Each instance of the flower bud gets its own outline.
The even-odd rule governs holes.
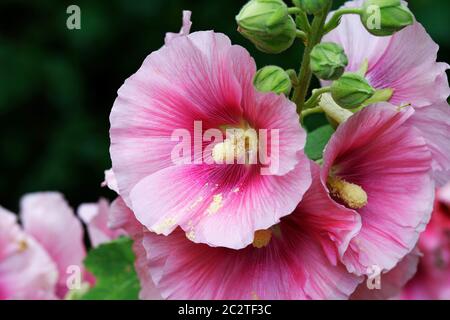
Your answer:
[[[372,97],[375,91],[370,85],[365,78],[360,75],[356,73],[345,73],[342,77],[335,81],[333,83],[331,87],[331,94],[334,101],[340,106],[344,108],[351,109],[358,107],[368,99]]]
[[[235,17],[239,27],[238,30],[242,35],[248,39],[260,50],[267,53],[280,53],[288,49],[293,43],[296,37],[296,25],[293,19],[288,13],[288,8],[282,0],[251,0],[241,9],[240,13]]]
[[[294,0],[294,4],[300,8],[308,14],[316,14],[320,12],[325,10],[331,2],[331,0]]]
[[[266,66],[258,71],[255,76],[254,80],[254,84],[257,90],[263,92],[274,92],[278,94],[284,93],[286,96],[290,93],[292,86],[291,80],[289,76],[286,71],[281,68],[277,66]]]
[[[389,36],[414,23],[414,16],[406,6],[400,2],[402,0],[366,0],[362,8],[361,17],[361,21],[368,32],[376,36]]]
[[[313,73],[319,78],[323,80],[335,80],[342,76],[348,63],[348,59],[342,47],[335,43],[329,42],[325,42],[316,45],[313,49],[310,55],[310,66]]]

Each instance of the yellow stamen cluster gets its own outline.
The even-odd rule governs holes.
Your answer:
[[[265,247],[269,244],[272,237],[272,230],[270,229],[266,229],[268,230],[259,230],[254,233],[254,237],[253,244],[254,247],[259,249]]]
[[[216,163],[229,163],[238,160],[238,163],[247,164],[252,161],[252,157],[256,156],[258,145],[258,139],[256,131],[252,128],[246,129],[235,128],[237,129],[227,129],[227,138],[222,142],[215,145],[212,151],[212,157]]]
[[[360,209],[364,207],[368,202],[368,198],[367,194],[361,186],[348,182],[343,179],[336,177],[332,177],[330,176],[327,181],[327,185],[329,189],[330,193],[334,198],[339,200],[343,202],[346,206],[352,209]]]

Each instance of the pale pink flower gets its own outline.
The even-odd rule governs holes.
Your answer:
[[[62,299],[69,290],[68,285],[68,279],[72,274],[71,268],[78,268],[82,273],[83,279],[91,281],[90,276],[85,273],[83,266],[83,261],[86,255],[83,236],[84,236],[82,225],[62,195],[55,192],[48,192],[44,193],[35,193],[24,196],[21,201],[21,209],[20,216],[24,230],[28,234],[38,241],[39,243],[46,251],[58,267],[58,281],[56,289],[56,295]]]
[[[426,143],[417,130],[404,125],[414,114],[413,108],[408,107],[401,110],[386,103],[368,107],[357,113],[340,125],[326,147],[321,177],[323,184],[327,186],[336,201],[358,213],[362,220],[362,229],[352,240],[342,259],[348,270],[359,275],[365,274],[374,266],[384,272],[392,269],[408,254],[414,249],[420,233],[424,230],[432,212],[434,193],[434,184],[430,176],[431,164],[431,155]]]
[[[410,300],[450,300],[450,203],[445,201],[448,197],[449,184],[446,188],[439,190],[437,194],[437,198],[432,218],[425,231],[421,236],[419,240],[419,247],[423,255],[420,261],[418,271],[414,278],[408,283],[401,294],[400,298]],[[444,202],[439,200],[444,198]]]
[[[162,296],[169,299],[346,299],[354,290],[361,279],[347,272],[345,268],[338,260],[339,252],[345,251],[349,241],[359,231],[360,223],[358,215],[352,211],[337,205],[330,198],[320,182],[318,165],[312,164],[315,177],[313,185],[295,211],[290,215],[281,219],[280,223],[268,230],[261,230],[256,233],[254,243],[243,249],[237,250],[194,243],[185,237],[185,233],[179,228],[168,236],[159,235],[145,230],[142,236],[142,243],[146,252],[140,253],[142,259],[147,260],[147,267]]]
[[[120,88],[110,116],[111,158],[120,194],[142,224],[151,231],[166,235],[172,232],[179,226],[188,234],[195,234],[191,241],[237,249],[245,247],[253,241],[253,235],[256,230],[269,228],[294,210],[311,183],[309,163],[303,152],[306,135],[300,125],[295,105],[285,97],[270,93],[260,93],[255,90],[252,82],[256,69],[255,62],[244,48],[231,44],[229,39],[223,34],[205,31],[175,37],[159,50],[149,55],[139,70]],[[202,133],[209,129],[250,127],[255,130],[268,129],[269,140],[279,147],[279,156],[268,147],[272,163],[279,163],[278,168],[273,168],[272,175],[261,175],[261,164],[184,164],[175,164],[172,160],[172,151],[181,142],[171,139],[175,129],[186,129],[198,143],[194,128],[194,121],[202,121]],[[200,156],[194,151],[191,157],[185,155],[188,160],[198,161]],[[279,130],[279,141],[271,134],[271,130]]]
[[[446,101],[450,93],[447,76],[445,72],[449,67],[447,63],[436,63],[439,46],[431,38],[420,23],[416,22],[412,25],[388,37],[377,37],[370,34],[366,31],[357,15],[345,15],[337,28],[325,36],[323,41],[331,41],[339,44],[345,49],[349,62],[346,71],[356,71],[363,65],[364,61],[368,61],[368,70],[366,77],[371,85],[377,89],[393,88],[393,94],[389,102],[398,106],[409,104],[416,109],[416,113],[410,118],[407,124],[411,125],[420,130],[428,145],[433,157],[433,168],[436,181],[440,183],[450,180],[450,108]],[[347,2],[345,6],[355,7],[363,4],[363,0]]]
[[[61,194],[53,192],[29,194],[23,197],[20,204],[20,218],[24,229],[18,226],[14,216],[2,209],[0,240],[0,294],[4,289],[10,293],[5,298],[32,299],[39,299],[64,298],[69,290],[69,276],[76,276],[75,272],[80,272],[80,281],[93,281],[83,269],[83,260],[86,254],[83,239],[83,230],[80,222]]]
[[[34,239],[23,231],[18,224],[16,216],[0,207],[0,300],[26,300],[49,299],[55,299],[55,287],[58,280],[58,271],[57,266],[42,246]]]

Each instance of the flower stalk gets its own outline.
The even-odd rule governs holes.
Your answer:
[[[324,35],[323,30],[326,20],[327,15],[331,7],[331,3],[327,8],[314,17],[311,27],[311,31],[308,35],[300,69],[298,79],[298,84],[295,89],[292,99],[297,105],[297,111],[300,115],[305,105],[306,96],[310,85],[312,77],[312,72],[310,66],[310,56],[311,52],[315,45],[319,43]]]

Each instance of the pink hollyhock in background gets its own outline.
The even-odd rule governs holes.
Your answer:
[[[357,214],[337,205],[331,200],[318,179],[319,171],[317,165],[312,164],[316,180],[294,213],[281,219],[280,223],[270,229],[256,231],[254,243],[241,250],[213,247],[203,244],[197,244],[189,240],[181,229],[176,230],[168,236],[158,235],[141,228],[133,237],[136,243],[141,242],[145,251],[137,252],[138,260],[142,261],[146,271],[150,273],[153,280],[150,284],[152,290],[155,283],[163,298],[174,299],[347,299],[362,279],[347,272],[337,259],[339,252],[345,251],[349,241],[360,229],[360,222]],[[127,212],[126,206],[122,203],[122,210],[115,213],[112,219],[133,225],[133,215]],[[143,283],[144,291],[147,283]]]
[[[57,266],[42,246],[34,239],[23,231],[17,223],[16,216],[0,207],[0,300],[10,300],[23,299],[27,300],[42,299],[55,299],[55,289],[58,278],[58,271]]]
[[[348,270],[359,275],[367,274],[369,268],[376,267],[384,272],[392,269],[407,255],[414,249],[419,236],[429,220],[432,209],[434,196],[434,184],[430,176],[431,164],[431,155],[426,143],[418,131],[404,124],[414,115],[414,110],[408,107],[401,110],[386,103],[367,107],[354,115],[340,125],[326,147],[321,175],[322,183],[328,187],[330,193],[337,202],[361,215],[362,225],[361,230],[352,240],[342,259]]]
[[[81,224],[61,194],[51,192],[30,194],[23,197],[21,201],[20,217],[23,225],[23,230],[17,225],[13,215],[3,210],[2,227],[6,228],[11,227],[4,237],[4,231],[1,232],[2,243],[1,248],[6,248],[5,254],[0,255],[0,278],[5,279],[0,281],[1,288],[3,283],[18,283],[12,295],[4,298],[19,299],[28,299],[33,298],[35,293],[39,294],[39,298],[64,298],[69,291],[68,284],[69,278],[72,274],[71,267],[78,267],[80,272],[81,280],[92,282],[93,278],[83,270],[83,260],[86,254],[83,241],[83,230]],[[16,273],[23,270],[23,275]],[[8,282],[9,277],[15,280]]]
[[[446,63],[436,63],[439,46],[430,37],[420,23],[416,22],[412,25],[388,37],[376,37],[367,32],[357,15],[346,15],[342,17],[340,25],[324,37],[323,41],[330,41],[340,44],[344,49],[349,61],[346,71],[357,71],[367,60],[368,66],[366,78],[375,89],[392,89],[393,93],[388,102],[399,106],[407,104],[411,104],[416,110],[415,114],[408,120],[407,124],[419,129],[426,140],[433,157],[433,167],[434,175],[439,184],[450,179],[450,108],[446,100],[450,93],[447,76],[445,72],[449,67]],[[362,5],[364,1],[358,1],[346,2],[346,7],[357,7]]]
[[[420,261],[418,271],[414,277],[406,286],[402,292],[400,298],[410,300],[450,300],[450,200],[450,184],[437,192],[437,197],[434,210],[431,221],[427,227],[426,231],[421,235],[419,242],[419,247],[423,255]]]
[[[255,90],[252,82],[256,69],[255,62],[243,47],[232,45],[225,35],[210,31],[196,32],[188,35],[189,25],[188,13],[185,13],[183,30],[177,35],[169,34],[165,46],[149,55],[139,70],[120,88],[110,116],[111,158],[120,194],[142,224],[151,231],[166,235],[172,232],[179,226],[189,235],[192,241],[237,249],[243,248],[252,242],[255,231],[269,228],[294,210],[311,183],[309,163],[303,152],[306,135],[300,125],[295,105],[286,98],[272,93],[260,93]],[[171,157],[172,152],[179,143],[170,138],[176,129],[185,129],[195,138],[194,121],[202,121],[202,130],[226,128],[279,130],[279,142],[271,134],[268,138],[279,146],[279,155],[271,153],[273,163],[280,163],[271,175],[261,175],[261,164],[239,164],[229,165],[204,163],[191,165],[174,164]],[[194,152],[193,156],[185,156],[188,161],[197,161],[199,155]]]

